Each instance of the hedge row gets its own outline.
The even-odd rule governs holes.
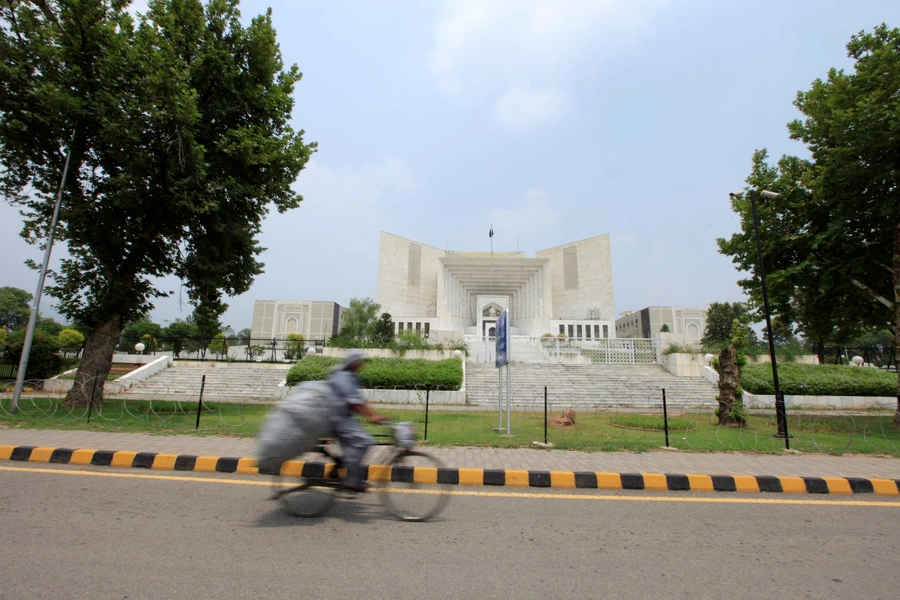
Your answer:
[[[462,384],[462,362],[457,359],[434,361],[419,359],[385,358],[369,358],[359,373],[363,388],[419,389],[459,390]],[[292,385],[304,381],[325,380],[332,368],[343,361],[338,358],[315,356],[307,356],[295,364],[290,370],[287,376],[287,384]]]
[[[897,395],[898,375],[873,368],[835,365],[778,364],[780,390],[787,395],[843,396],[872,396],[893,397]],[[766,363],[746,365],[741,371],[742,388],[749,393],[770,395],[774,394],[771,365]]]

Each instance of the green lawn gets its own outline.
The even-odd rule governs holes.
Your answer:
[[[86,408],[69,409],[63,406],[60,399],[31,397],[21,400],[19,412],[14,416],[9,413],[10,399],[0,400],[0,426],[15,427],[149,433],[161,435],[185,434],[255,437],[270,406],[255,404],[205,403],[199,429],[195,429],[197,415],[195,402],[144,401],[107,399],[101,409],[93,409],[90,424]],[[426,441],[425,413],[423,407],[399,408],[382,410],[394,420],[412,421],[417,424],[420,439],[424,445],[453,446],[532,447],[534,442],[544,442],[543,412],[514,411],[511,417],[511,437],[497,432],[498,414],[494,411],[468,411],[432,410],[428,416]],[[880,454],[900,457],[900,429],[891,426],[892,412],[886,411],[857,416],[829,413],[807,416],[797,414],[789,415],[789,431],[792,436],[790,448],[805,452]],[[623,451],[642,452],[662,447],[665,442],[661,415],[582,411],[577,413],[576,425],[563,428],[547,427],[547,440],[560,449],[588,451]],[[739,451],[769,453],[782,452],[785,440],[772,437],[776,430],[774,415],[751,415],[745,428],[718,427],[714,415],[700,412],[671,416],[669,438],[671,447],[699,451]]]

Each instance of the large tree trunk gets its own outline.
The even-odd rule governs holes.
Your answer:
[[[102,402],[104,385],[112,364],[113,353],[118,342],[122,331],[122,324],[120,315],[113,315],[110,319],[94,328],[85,341],[83,355],[76,376],[74,385],[67,395],[65,401],[66,405],[87,405],[92,398],[95,405]]]
[[[898,373],[897,396],[897,405],[892,425],[900,427],[900,367],[897,359],[900,358],[900,331],[900,219],[895,225],[893,244],[893,275],[894,303],[893,303],[895,322],[893,344],[894,355]]]
[[[740,371],[737,362],[738,347],[730,345],[721,350],[718,359],[719,370],[718,421],[720,425],[737,425],[741,426],[746,424],[739,406],[741,401],[737,396],[736,392],[740,384]]]
[[[825,341],[821,340],[817,342],[816,341],[815,346],[819,365],[825,365],[825,354],[824,356]]]

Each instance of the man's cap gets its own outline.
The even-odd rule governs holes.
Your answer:
[[[349,369],[361,364],[365,361],[365,357],[364,353],[360,350],[356,349],[352,349],[347,352],[345,356],[343,366],[345,369]]]

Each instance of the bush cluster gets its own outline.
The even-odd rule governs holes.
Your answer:
[[[895,396],[897,392],[897,374],[882,371],[872,368],[835,365],[812,365],[791,363],[778,366],[780,390],[787,395],[850,396]],[[752,394],[774,394],[771,365],[766,363],[748,365],[742,368],[741,379],[743,389]]]
[[[62,359],[58,354],[59,344],[57,338],[48,334],[42,330],[35,330],[32,342],[25,378],[30,379],[44,379],[52,377],[58,374],[62,367]],[[7,334],[0,344],[0,358],[13,364],[18,364],[21,358],[26,332],[21,329]]]
[[[449,359],[441,361],[432,361],[421,359],[384,358],[369,358],[359,373],[363,388],[418,389],[426,389],[458,390],[462,384],[462,363],[456,359]],[[316,356],[307,356],[295,364],[290,370],[287,376],[287,385],[294,385],[300,382],[326,379],[331,369],[342,362],[339,358]]]
[[[440,342],[431,342],[425,338],[423,332],[415,330],[405,330],[394,336],[387,342],[376,340],[362,340],[341,334],[332,336],[328,341],[328,346],[340,348],[366,348],[389,349],[401,353],[412,350],[459,350],[468,355],[469,350],[466,342],[461,340]]]

